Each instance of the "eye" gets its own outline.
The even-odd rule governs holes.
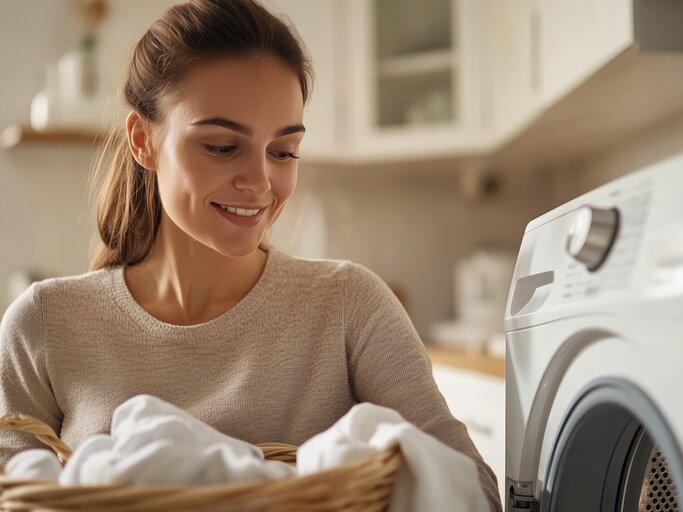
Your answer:
[[[204,145],[208,152],[220,156],[227,156],[233,153],[237,149],[236,146],[224,146]]]
[[[279,151],[274,151],[269,153],[276,158],[278,160],[282,161],[286,161],[292,159],[292,158],[297,159],[300,157],[291,152]]]

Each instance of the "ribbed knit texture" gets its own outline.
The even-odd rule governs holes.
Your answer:
[[[36,282],[8,308],[0,325],[0,414],[20,413],[32,415],[51,425],[65,443],[74,449],[92,435],[109,432],[112,413],[117,406],[131,397],[145,392],[175,404],[220,431],[252,443],[271,441],[298,445],[331,426],[356,403],[365,401],[393,408],[413,424],[475,460],[480,468],[480,478],[493,510],[501,510],[494,474],[481,458],[462,423],[452,417],[433,380],[429,358],[407,314],[386,284],[366,267],[346,261],[298,259],[272,248],[259,281],[239,303],[210,322],[189,326],[172,325],[154,318],[135,301],[125,283],[122,267]],[[45,446],[28,434],[1,432],[0,437],[0,465],[22,449]]]

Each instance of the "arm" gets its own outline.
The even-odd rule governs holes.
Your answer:
[[[495,475],[488,465],[484,462],[469,436],[465,425],[452,416],[433,379],[430,362],[426,350],[403,307],[385,283],[376,275],[362,266],[354,265],[349,270],[344,286],[344,314],[347,354],[351,387],[357,401],[374,403],[394,409],[410,422],[456,450],[469,456],[477,463],[481,483],[493,511],[501,511],[501,506]]]
[[[61,426],[62,414],[56,402],[48,375],[45,354],[42,315],[38,287],[34,284],[11,304],[5,313],[0,324],[0,415],[15,414],[24,414],[32,416],[50,425],[59,436]],[[30,433],[3,431],[0,435],[0,465],[4,466],[11,457],[21,451],[31,448],[48,448]]]

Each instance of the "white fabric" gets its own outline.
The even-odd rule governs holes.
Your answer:
[[[47,448],[45,449],[32,449],[26,450],[18,454],[8,461],[4,469],[6,475],[19,479],[40,480],[57,480],[62,469],[56,454]]]
[[[149,395],[139,395],[121,404],[113,414],[111,435],[95,435],[77,448],[61,472],[56,455],[45,450],[28,450],[15,455],[6,466],[6,473],[13,478],[52,479],[65,486],[118,483],[141,484],[215,484],[233,481],[261,481],[314,473],[364,459],[398,442],[405,461],[398,472],[388,512],[445,511],[486,512],[490,509],[481,487],[475,462],[407,422],[394,410],[367,403],[356,405],[332,427],[306,441],[297,452],[297,469],[278,461],[265,461],[261,450],[251,444],[226,436],[169,403]]]
[[[261,450],[250,444],[223,434],[171,404],[150,395],[139,395],[118,406],[112,418],[111,436],[95,436],[79,447],[82,454],[69,460],[59,480],[62,485],[73,485],[107,483],[166,484],[182,484],[195,485],[224,483],[230,481],[259,481],[294,476],[295,470],[288,465],[278,461],[265,461]]]
[[[76,449],[62,471],[54,477],[53,462],[49,457],[31,459],[26,454],[31,450],[17,454],[6,467],[7,473],[16,479],[29,477],[28,467],[35,474],[48,474],[65,486],[115,483],[142,484],[184,484],[191,485],[214,484],[239,481],[261,481],[296,476],[296,469],[281,461],[265,461],[263,453],[258,447],[223,434],[171,404],[150,395],[138,395],[120,405],[113,414],[111,435],[100,434],[91,437]]]
[[[476,464],[468,457],[454,450],[406,421],[394,410],[364,402],[355,406],[329,430],[315,436],[300,446],[297,455],[297,470],[300,476],[331,468],[358,460],[398,443],[405,460],[397,476],[389,508],[389,512],[413,512],[417,511],[444,512],[490,512],[490,508],[481,487]]]

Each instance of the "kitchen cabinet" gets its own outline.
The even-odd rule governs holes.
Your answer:
[[[312,56],[318,80],[306,118],[309,129],[303,149],[307,160],[347,164],[366,164],[423,159],[476,157],[495,166],[506,161],[495,154],[523,137],[529,126],[538,142],[523,140],[515,154],[533,165],[540,150],[545,162],[568,152],[576,158],[595,149],[597,144],[609,145],[667,115],[668,106],[678,100],[672,93],[661,99],[662,107],[645,115],[637,104],[619,99],[652,95],[652,87],[642,80],[625,82],[617,97],[612,90],[613,72],[601,72],[630,50],[637,55],[622,67],[650,69],[650,63],[638,57],[647,49],[682,49],[674,20],[683,19],[681,1],[609,0],[424,0],[416,10],[414,0],[272,0],[296,24]],[[574,116],[581,114],[581,126],[595,126],[596,136],[552,139],[556,131],[578,125]],[[574,94],[586,81],[602,74],[609,76],[575,101]],[[595,113],[599,111],[619,120],[604,128],[602,123],[608,116]],[[558,104],[563,108],[556,114],[544,115]],[[543,126],[539,138],[533,129],[536,125]]]
[[[540,46],[542,97],[543,103],[550,104],[560,99],[607,63],[634,43],[633,16],[634,0],[574,0],[570,2],[563,0],[541,0],[539,22],[540,36],[538,42]]]
[[[493,90],[494,128],[489,134],[491,146],[496,147],[517,135],[545,109],[558,102],[634,43],[632,0],[518,0],[511,2],[504,0],[488,0],[489,9],[486,24],[491,34],[491,57],[488,64],[494,85]]]
[[[308,159],[336,162],[371,162],[446,156],[477,151],[481,133],[479,83],[477,49],[477,18],[480,14],[477,0],[424,0],[416,10],[414,0],[272,0],[274,6],[292,20],[312,56],[316,77],[316,87],[306,113],[307,133],[303,149]]]
[[[555,168],[598,154],[640,135],[677,115],[683,115],[683,90],[677,86],[683,78],[683,4],[678,0],[577,0],[570,2],[559,0],[481,0],[489,5],[482,28],[491,34],[487,76],[493,81],[493,130],[489,131],[484,158],[487,165],[499,169],[532,169]]]
[[[344,65],[340,54],[341,48],[340,38],[344,37],[345,24],[341,22],[342,9],[338,0],[270,0],[274,12],[281,15],[295,27],[304,43],[313,63],[314,85],[305,113],[306,132],[302,145],[302,153],[307,160],[333,160],[338,156],[342,156],[344,135],[342,114],[345,110],[346,94],[345,90]]]
[[[451,413],[466,425],[470,436],[486,463],[490,465],[497,477],[502,500],[504,495],[505,471],[505,381],[501,378],[473,371],[435,363],[432,368],[435,381],[445,399]]]
[[[490,58],[487,64],[492,85],[492,100],[493,120],[489,137],[492,147],[511,138],[517,133],[537,115],[542,106],[541,75],[541,17],[540,0],[517,0],[513,2],[502,0],[489,0],[488,5],[486,26],[491,36],[488,43],[491,47],[489,52]]]
[[[352,22],[349,43],[346,50],[349,57],[349,74],[351,78],[349,127],[354,153],[363,161],[428,157],[476,152],[480,141],[480,104],[478,67],[477,18],[480,14],[477,0],[425,0],[417,10],[413,0],[352,0],[347,3]]]

